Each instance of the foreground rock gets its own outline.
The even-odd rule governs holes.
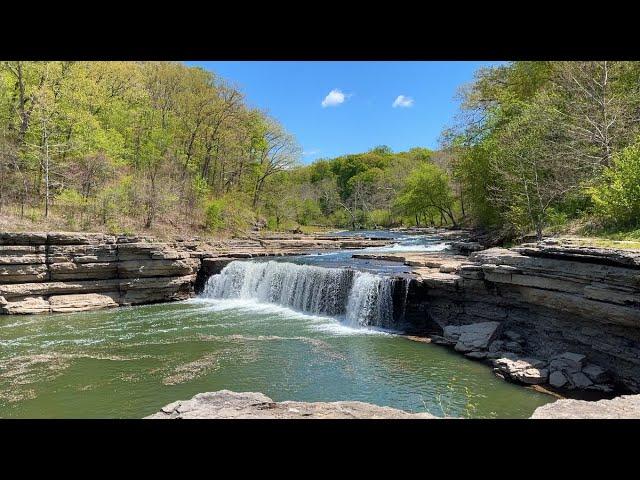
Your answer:
[[[161,411],[145,418],[152,419],[433,419],[437,417],[427,413],[411,413],[388,407],[382,407],[362,402],[352,401],[328,402],[296,402],[292,401],[276,402],[262,393],[247,392],[239,393],[225,390],[214,392],[201,393],[188,400],[174,402],[163,407]]]
[[[535,419],[640,419],[640,395],[625,395],[610,400],[590,401],[586,401],[566,399],[556,401],[537,408],[530,418]]]

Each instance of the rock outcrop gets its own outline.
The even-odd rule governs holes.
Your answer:
[[[201,393],[188,400],[174,402],[166,405],[159,412],[144,418],[151,419],[433,419],[437,417],[427,413],[411,413],[388,407],[383,407],[356,401],[320,402],[300,402],[292,401],[276,402],[262,393],[246,392],[239,393],[226,390],[213,392]]]
[[[146,236],[118,236],[99,233],[57,232],[0,232],[0,314],[33,314],[84,311],[105,308],[181,300],[188,298],[201,288],[209,276],[219,272],[226,264],[235,259],[263,256],[300,254],[328,249],[359,248],[388,245],[392,240],[385,238],[294,235],[273,235],[206,242],[198,239],[177,239],[171,242],[161,242]]]
[[[194,282],[200,263],[190,252],[175,245],[155,242],[147,238],[85,233],[50,232],[46,233],[0,233],[0,314],[25,314],[73,312],[185,299],[192,295]]]
[[[640,419],[640,395],[623,395],[610,400],[588,401],[565,399],[555,401],[537,408],[530,418],[535,419]]]
[[[502,377],[521,383],[544,383],[561,390],[586,389],[608,392],[616,388],[636,392],[640,391],[640,252],[583,247],[552,240],[508,249],[495,248],[474,252],[468,257],[459,258],[437,254],[422,254],[422,261],[412,253],[410,261],[421,266],[415,268],[416,278],[410,281],[404,315],[398,326],[410,334],[430,335],[436,343],[448,344],[471,357],[489,362]],[[499,322],[486,347],[483,342],[465,348],[452,333],[480,328],[490,322]]]

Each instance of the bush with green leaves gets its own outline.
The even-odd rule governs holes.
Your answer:
[[[601,219],[606,226],[627,229],[640,227],[640,142],[626,148],[614,156],[612,166],[604,170],[601,183],[590,190],[594,206],[594,213],[597,218]]]
[[[214,232],[224,230],[232,232],[242,232],[247,230],[252,226],[255,221],[255,214],[248,205],[247,199],[237,195],[228,194],[220,198],[209,201],[205,208],[205,216],[207,229]]]

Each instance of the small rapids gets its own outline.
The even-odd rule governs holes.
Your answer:
[[[275,304],[310,314],[339,317],[348,326],[354,327],[363,326],[388,327],[392,325],[394,315],[393,292],[396,279],[386,276],[340,268],[331,268],[272,261],[264,262],[232,261],[220,273],[209,278],[202,294],[204,298],[219,299],[237,299]]]

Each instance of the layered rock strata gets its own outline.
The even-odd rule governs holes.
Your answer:
[[[54,232],[1,232],[0,237],[0,314],[30,314],[76,312],[121,306],[136,305],[187,299],[203,286],[206,279],[234,259],[260,256],[301,254],[319,250],[357,248],[388,245],[390,239],[367,237],[344,237],[296,235],[274,235],[257,238],[204,241],[197,239],[177,239],[171,242],[159,242],[151,237],[141,236],[117,236],[98,233]]]
[[[620,388],[640,392],[640,252],[575,246],[552,240],[509,249],[493,248],[472,253],[469,257],[437,254],[398,254],[396,260],[414,266],[415,279],[410,280],[404,314],[397,326],[410,334],[429,335],[435,343],[449,345],[467,356],[490,363],[499,375],[519,383],[542,384],[561,390],[585,389],[607,392]]]
[[[0,233],[0,313],[9,314],[62,313],[185,299],[193,294],[193,286],[200,261],[189,252],[169,244],[154,242],[147,238],[78,233]]]

